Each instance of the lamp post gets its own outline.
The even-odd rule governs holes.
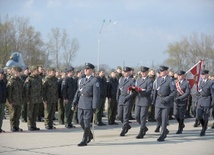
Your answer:
[[[101,36],[103,29],[107,28],[109,25],[110,27],[111,21],[110,19],[107,23],[104,19],[103,21],[98,35],[98,44],[97,59],[97,68],[98,72],[100,68],[99,69],[100,65],[99,67],[100,63],[100,48]],[[117,24],[117,22],[115,22],[111,25],[113,25]]]

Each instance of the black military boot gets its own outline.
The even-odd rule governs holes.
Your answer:
[[[170,130],[166,129],[163,131],[162,129],[160,137],[156,140],[160,142],[164,141],[167,136],[167,134],[170,132],[168,131]]]
[[[139,134],[135,137],[138,139],[140,139],[144,138],[144,136],[148,130],[148,128],[146,127],[142,128],[141,126]]]
[[[201,124],[200,123],[199,120],[196,118],[195,121],[194,125],[192,126],[197,127]]]
[[[126,133],[124,128],[123,128],[120,134],[120,136],[125,136],[125,132]]]
[[[93,135],[91,131],[92,130],[90,130],[87,142],[88,143],[93,139]]]
[[[201,136],[205,136],[205,134],[207,127],[208,121],[200,120],[200,121],[202,125],[202,129],[200,135]]]
[[[80,146],[86,146],[87,144],[87,143],[89,136],[90,132],[90,128],[85,128],[84,131],[83,137],[82,141],[77,145]]]
[[[154,132],[160,132],[160,125],[157,125],[157,126]]]
[[[179,123],[178,132],[177,130],[176,134],[182,134],[182,133],[184,126],[184,122],[183,124],[184,120],[185,119],[179,119]]]

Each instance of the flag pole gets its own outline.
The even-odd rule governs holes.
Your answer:
[[[187,71],[185,72],[188,73],[189,72],[196,66],[201,62],[202,62],[202,64],[204,59],[199,60],[193,67],[192,67]]]

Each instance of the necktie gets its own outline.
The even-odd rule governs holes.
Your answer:
[[[128,82],[127,81],[127,78],[125,78],[124,83]]]

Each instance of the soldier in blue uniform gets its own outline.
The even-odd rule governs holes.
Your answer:
[[[140,131],[136,138],[139,139],[143,138],[146,133],[148,130],[148,128],[146,126],[146,121],[148,113],[149,106],[151,102],[151,94],[153,86],[153,82],[151,78],[148,77],[148,73],[149,69],[150,68],[142,66],[144,67],[141,68],[141,73],[142,77],[138,78],[136,81],[135,86],[138,93],[136,99],[135,113],[135,117],[137,121],[140,125]]]
[[[202,70],[201,73],[201,78],[202,78],[199,85],[198,106],[197,104],[196,116],[197,118],[200,122],[202,126],[202,130],[201,131],[200,136],[205,136],[205,134],[207,127],[210,110],[211,108],[214,104],[214,83],[210,80],[208,80],[208,75],[209,71],[207,70]]]
[[[178,132],[177,130],[176,134],[182,134],[182,133],[184,126],[184,117],[186,109],[188,98],[190,94],[190,86],[188,80],[185,79],[185,71],[181,70],[180,70],[177,72],[178,78],[175,82],[176,82],[175,85],[176,85],[177,93],[174,101],[174,115],[179,124],[178,127]]]
[[[167,124],[169,119],[169,113],[170,109],[173,105],[172,99],[173,100],[176,94],[176,88],[174,82],[167,74],[168,67],[164,66],[159,66],[159,69],[160,75],[156,80],[158,81],[154,83],[154,85],[153,90],[154,88],[153,94],[155,102],[155,118],[157,121],[157,123],[161,125],[162,131],[161,129],[161,134],[157,141],[161,142],[165,140],[169,131],[167,128]]]
[[[75,99],[76,100],[78,100],[78,119],[81,126],[84,131],[83,137],[82,141],[77,145],[80,146],[85,146],[93,139],[93,135],[91,132],[90,128],[90,124],[92,117],[93,113],[98,109],[99,104],[100,92],[100,88],[98,79],[92,75],[95,67],[94,66],[94,65],[90,63],[87,63],[86,62],[84,71],[86,76],[80,80],[79,87],[76,93],[80,95],[75,95],[75,97],[73,103],[76,103]],[[79,100],[75,98],[79,96]]]
[[[73,126],[72,122],[73,114],[73,110],[71,110],[71,108],[75,93],[76,93],[76,84],[73,78],[74,74],[74,69],[73,67],[69,67],[68,69],[67,67],[67,75],[63,80],[61,86],[61,91],[64,102],[65,113],[65,117],[64,121],[66,129],[67,128],[72,128],[76,126]]]
[[[130,77],[130,73],[131,69],[130,67],[124,67],[123,72],[124,72],[123,76],[119,79],[119,83],[117,93],[117,98],[116,96],[118,103],[118,116],[119,120],[123,123],[122,132],[121,130],[120,136],[125,136],[125,135],[131,127],[129,124],[129,118],[131,110],[130,108],[131,100],[136,95],[136,91],[133,89],[131,88],[135,86],[135,81],[134,79]]]

